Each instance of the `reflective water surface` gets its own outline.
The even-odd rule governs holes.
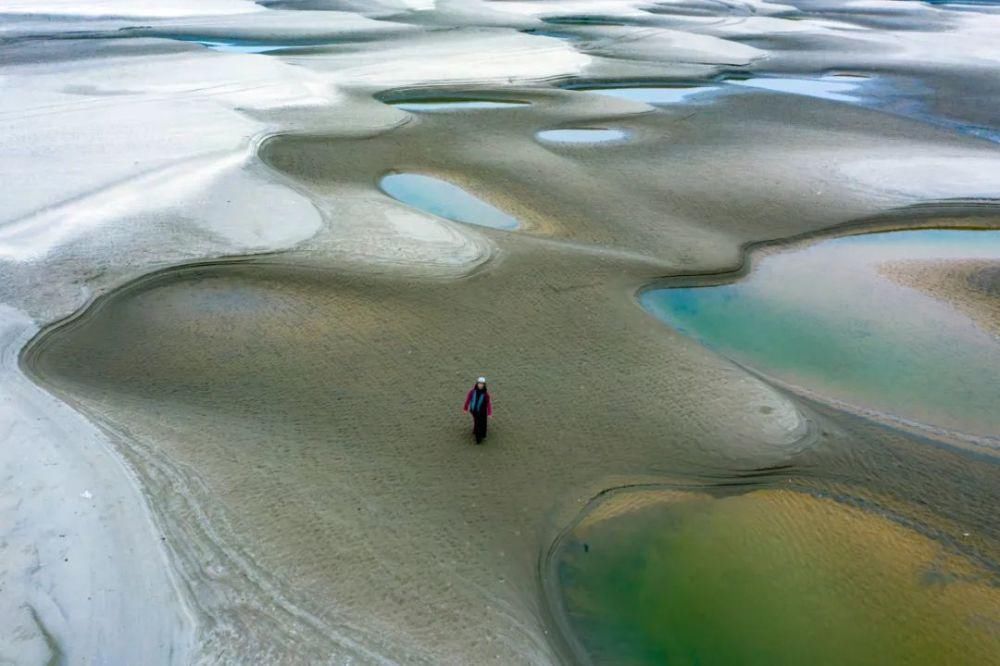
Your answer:
[[[802,95],[837,101],[858,102],[860,90],[867,78],[852,75],[832,74],[816,77],[786,77],[766,76],[754,77],[743,80],[730,80],[732,85],[763,89],[778,92]]]
[[[380,182],[380,188],[390,196],[397,200],[434,215],[458,222],[509,230],[517,228],[519,224],[515,218],[470,194],[460,187],[441,179],[425,175],[408,173],[395,173],[384,176]]]
[[[717,92],[720,87],[713,85],[675,85],[668,86],[581,87],[573,89],[592,92],[621,99],[655,105],[667,105],[693,101],[697,98],[711,92]]]

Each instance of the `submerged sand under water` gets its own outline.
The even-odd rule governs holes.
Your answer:
[[[918,260],[887,262],[880,266],[880,272],[903,285],[919,289],[959,309],[995,336],[1000,336],[1000,261],[970,259],[962,261]]]
[[[563,537],[548,563],[560,585],[553,592],[586,659],[596,664],[702,663],[707,664],[991,664],[1000,650],[1000,592],[995,571],[955,554],[933,539],[868,510],[783,489],[713,497],[704,493],[651,490],[618,492],[604,499]]]

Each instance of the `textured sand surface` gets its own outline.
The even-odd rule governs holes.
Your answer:
[[[595,494],[632,483],[735,487],[785,484],[877,510],[995,571],[999,549],[996,465],[773,387],[657,322],[635,303],[635,291],[663,277],[738,272],[747,245],[847,228],[919,225],[995,225],[1000,162],[996,144],[1000,13],[905,2],[707,3],[342,0],[0,3],[4,94],[0,102],[0,298],[3,334],[0,464],[5,480],[0,658],[22,663],[533,663],[573,661],[545,602],[539,565],[553,541]],[[508,233],[447,222],[400,204],[378,190],[378,180],[392,170],[442,177],[519,219],[521,230]],[[728,84],[732,76],[821,76],[832,71],[865,74],[865,100],[854,104]],[[710,85],[719,89],[694,102],[660,107],[559,86],[617,82]],[[460,403],[471,376],[490,376],[497,406],[488,446],[471,447]],[[475,96],[529,102],[514,108],[412,114],[379,100]],[[540,143],[535,133],[569,126],[627,130],[629,141],[602,145]],[[266,55],[238,51],[247,43],[276,47]]]
[[[885,275],[903,285],[923,290],[929,294],[953,305],[990,332],[1000,335],[1000,266],[995,262],[970,260],[957,262],[914,261],[887,263],[881,267]]]

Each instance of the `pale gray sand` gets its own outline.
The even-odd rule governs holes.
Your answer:
[[[535,566],[552,538],[593,494],[636,478],[728,482],[753,468],[793,461],[826,493],[826,472],[847,480],[837,493],[931,499],[934,509],[902,516],[962,544],[970,555],[995,563],[997,543],[991,470],[950,451],[785,395],[658,324],[633,304],[634,290],[663,275],[733,270],[746,243],[816,232],[905,205],[944,199],[996,197],[1000,161],[992,144],[939,125],[839,103],[766,92],[725,95],[694,108],[663,108],[550,86],[577,78],[668,79],[705,85],[730,70],[820,75],[833,68],[907,77],[944,91],[930,110],[977,126],[995,124],[995,17],[902,2],[878,8],[850,4],[836,19],[767,3],[726,9],[689,2],[651,13],[629,3],[306,3],[315,13],[270,9],[238,0],[214,0],[210,5],[111,3],[113,16],[82,18],[65,2],[30,7],[59,17],[15,16],[4,25],[5,100],[0,113],[15,131],[3,133],[4,212],[0,227],[0,299],[45,325],[151,270],[213,257],[278,252],[263,262],[178,270],[116,290],[78,323],[46,335],[26,360],[52,390],[97,422],[134,471],[142,499],[112,457],[95,452],[78,459],[93,430],[31,431],[32,451],[45,444],[62,465],[87,464],[129,508],[105,528],[135,541],[134,566],[108,567],[99,527],[80,529],[80,566],[96,572],[102,590],[131,588],[140,575],[150,594],[114,598],[115,610],[86,611],[87,588],[54,578],[46,591],[70,615],[34,602],[21,570],[3,576],[22,598],[3,610],[6,627],[28,628],[32,639],[13,652],[15,661],[44,660],[57,644],[64,655],[159,655],[149,661],[339,662],[549,663],[566,657],[548,622]],[[515,236],[448,224],[392,202],[375,185],[388,170],[417,171],[450,179],[524,223]],[[434,94],[463,92],[531,101],[530,109],[411,115],[372,98],[399,88]],[[498,413],[488,447],[469,448],[457,405],[470,375],[495,377]],[[200,31],[208,39],[335,41],[266,55],[213,50],[194,42],[148,37]],[[631,133],[623,145],[542,145],[533,134],[549,127],[612,125]],[[18,543],[42,544],[59,530],[62,513],[31,513]],[[43,471],[44,484],[16,493],[8,506],[62,501],[59,476]],[[625,14],[623,27],[549,25],[539,15]],[[5,404],[15,433],[38,417],[25,392]],[[119,617],[140,614],[148,621],[125,639]],[[471,342],[484,325],[494,345],[480,356]],[[577,40],[521,33],[547,28],[577,34]],[[394,381],[406,391],[398,412],[379,408],[396,396]],[[161,542],[177,575],[179,594],[161,561]],[[42,405],[45,420],[62,408]]]
[[[183,656],[193,643],[194,618],[185,603],[178,603],[176,581],[164,547],[131,478],[98,429],[79,414],[27,380],[18,372],[17,355],[22,345],[38,331],[28,317],[4,305],[0,309],[0,463],[5,491],[0,499],[0,513],[3,593],[0,597],[0,613],[5,625],[0,637],[0,661],[7,663],[187,663]],[[137,617],[142,617],[143,631],[134,628]]]

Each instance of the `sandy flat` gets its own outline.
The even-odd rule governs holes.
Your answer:
[[[981,260],[960,261],[913,261],[888,263],[881,267],[881,273],[903,285],[917,288],[952,305],[994,334],[1000,333],[1000,270],[996,262]]]
[[[996,127],[997,14],[906,3],[823,5],[609,2],[215,1],[203,4],[161,3],[0,2],[4,25],[0,150],[0,300],[5,323],[2,468],[9,481],[1,509],[15,527],[3,536],[14,554],[0,581],[12,594],[0,605],[0,657],[18,662],[199,663],[557,663],[571,660],[542,595],[539,558],[593,496],[608,488],[661,479],[709,488],[795,481],[815,492],[879,498],[981,561],[997,561],[996,487],[989,465],[933,442],[817,404],[766,383],[655,320],[635,304],[636,291],[665,276],[732,273],[742,267],[746,245],[862,224],[994,224],[1000,157],[983,128]],[[390,170],[444,178],[519,220],[518,232],[500,232],[438,219],[389,199],[376,184]],[[831,71],[863,73],[884,104],[853,104],[726,84],[734,74],[821,76]],[[559,86],[593,82],[716,86],[721,90],[696,103],[657,106]],[[460,397],[480,372],[490,376],[497,406],[488,446],[471,446]],[[411,114],[379,99],[453,94],[525,101],[518,108]],[[600,145],[542,143],[537,132],[579,125],[625,130],[630,141]],[[960,267],[930,288],[984,314],[989,304],[967,287],[971,267]],[[226,50],[225,39],[288,44],[269,55]],[[898,278],[928,288],[930,267],[907,267]],[[543,21],[550,16],[583,16],[576,26]]]

